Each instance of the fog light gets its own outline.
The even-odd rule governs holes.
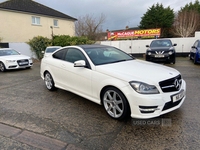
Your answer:
[[[148,52],[148,55],[151,55],[151,52]]]
[[[139,106],[141,114],[142,113],[152,113],[156,111],[157,110],[159,110],[159,108],[156,108],[159,106]]]

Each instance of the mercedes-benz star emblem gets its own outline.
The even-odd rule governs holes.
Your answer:
[[[174,84],[176,89],[179,90],[180,86],[179,80],[177,79],[175,79]]]

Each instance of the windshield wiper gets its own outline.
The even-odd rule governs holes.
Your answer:
[[[121,62],[131,60],[133,59],[124,59],[122,60],[118,60],[111,63],[114,63]]]

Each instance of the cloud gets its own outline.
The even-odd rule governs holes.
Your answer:
[[[84,16],[87,14],[89,14],[99,18],[102,12],[106,17],[106,21],[103,25],[104,32],[107,29],[112,30],[116,30],[123,29],[127,26],[131,27],[135,27],[139,25],[141,18],[146,12],[148,8],[157,3],[162,3],[164,7],[168,7],[169,6],[176,11],[185,6],[186,3],[190,3],[192,1],[190,0],[153,0],[149,1],[145,0],[50,0],[52,1],[46,0],[33,0],[37,2],[64,13],[70,16],[77,18],[80,16]],[[0,2],[6,1],[4,0],[0,0]],[[192,0],[193,4],[195,0]]]

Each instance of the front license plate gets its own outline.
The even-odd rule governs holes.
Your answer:
[[[181,91],[181,92],[177,94],[172,96],[172,101],[175,102],[181,100],[184,96],[184,90]]]
[[[155,57],[159,58],[163,58],[165,56],[163,55],[155,55]]]
[[[28,62],[20,62],[19,65],[28,65]]]

